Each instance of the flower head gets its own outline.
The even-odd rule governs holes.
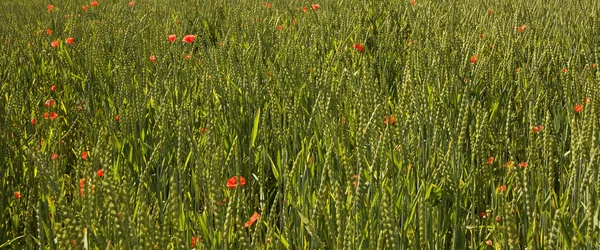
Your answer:
[[[52,30],[51,29],[47,29],[46,32],[47,35],[51,35],[52,34]]]
[[[47,107],[50,107],[55,105],[55,103],[54,99],[50,99],[46,101],[44,105]]]
[[[175,41],[176,39],[176,35],[174,34],[172,34],[168,36],[169,43],[170,41],[171,43]]]
[[[83,5],[82,8],[83,11],[87,11],[87,6],[85,5]]]
[[[56,40],[51,43],[51,47],[55,48],[59,46],[59,40]]]
[[[90,1],[90,6],[93,7],[94,7],[98,6],[98,2],[96,1],[92,1],[91,3]]]
[[[506,185],[501,185],[503,186],[499,186],[497,189],[498,192],[501,193],[507,190],[507,189]]]
[[[148,58],[152,61],[150,62],[155,62],[156,61],[156,57],[153,55],[152,55]]]
[[[478,57],[478,55],[476,54],[474,55],[470,58],[470,63],[473,64],[477,61]]]
[[[519,167],[523,168],[524,170],[527,166],[527,162],[521,162],[520,164],[519,162]]]
[[[490,157],[486,160],[486,164],[489,165],[493,164],[493,163],[495,159],[495,158],[496,157],[492,156]]]
[[[488,15],[492,15],[493,14],[493,10],[489,9],[491,10],[488,10]]]
[[[240,186],[245,186],[246,185],[246,181],[244,177],[240,176]]]
[[[87,151],[82,151],[81,156],[82,159],[87,159],[89,155]]]
[[[103,177],[104,173],[105,173],[103,169],[99,169],[98,171],[97,169],[96,176],[99,177]]]
[[[130,3],[129,1],[129,6],[132,7],[135,5],[135,2],[131,1]]]
[[[356,43],[352,45],[352,49],[353,48],[357,50],[361,53],[363,52],[363,48],[364,48],[362,44],[358,43]]]
[[[183,42],[187,43],[191,43],[195,41],[195,36],[193,35],[187,35],[183,38]]]
[[[237,187],[237,176],[234,176],[229,179],[228,180],[226,186],[227,187],[232,189]]]
[[[55,91],[57,87],[54,85],[50,87],[51,92],[52,91]]]
[[[581,113],[583,110],[583,106],[580,104],[578,104],[574,106],[574,110],[578,113]]]
[[[31,120],[31,124],[34,125],[36,125],[37,122],[35,118],[32,118]]]
[[[197,242],[199,241],[200,237],[196,237],[192,236],[192,239],[190,247],[193,247],[191,248],[195,247]]]
[[[56,153],[54,153],[52,154],[50,159],[53,160],[59,159],[57,158],[60,156]]]
[[[45,112],[44,114],[44,118],[47,119],[53,120],[57,118],[58,117],[57,113],[53,112],[47,113],[49,112]]]
[[[320,6],[319,4],[311,4],[311,5],[313,9],[313,10],[317,10],[321,7]]]
[[[69,37],[65,39],[65,42],[72,45],[74,44],[74,38],[73,37]]]
[[[47,10],[49,14],[55,7],[54,5],[50,4],[47,6]]]
[[[515,29],[519,32],[521,33],[524,32],[527,27],[527,25],[525,24],[520,25],[522,26],[515,26]]]
[[[251,217],[249,221],[244,224],[245,227],[249,227],[253,225],[260,217],[260,216],[256,211]]]

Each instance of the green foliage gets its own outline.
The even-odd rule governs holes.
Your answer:
[[[12,249],[514,249],[600,249],[600,195],[597,130],[600,126],[600,2],[596,1],[432,1],[274,1],[175,1],[141,0],[129,5],[127,1],[103,0],[93,7],[91,3],[0,0],[0,248]],[[195,35],[195,42],[182,42],[185,35]]]

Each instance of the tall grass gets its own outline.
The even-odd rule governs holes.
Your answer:
[[[0,160],[0,248],[21,249],[551,249],[599,249],[598,140],[600,87],[600,4],[596,1],[397,1],[250,1],[134,1],[100,0],[95,7],[84,1],[1,1],[0,6]],[[183,43],[184,35],[196,35],[194,43]],[[168,38],[172,33],[178,37],[171,43]],[[261,216],[252,224],[253,213]],[[58,117],[45,119],[53,111]]]

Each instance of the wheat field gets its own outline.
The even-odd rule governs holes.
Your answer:
[[[321,1],[157,0],[37,0],[17,1],[0,1],[0,249],[483,249],[600,249],[599,131],[600,123],[600,1],[433,0]]]

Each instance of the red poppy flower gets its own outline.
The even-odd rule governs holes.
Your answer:
[[[174,34],[172,34],[168,36],[169,43],[170,41],[171,43],[175,41],[176,39],[176,35]]]
[[[390,124],[393,124],[391,125],[395,124],[395,119],[394,115],[390,115]]]
[[[352,45],[352,49],[353,48],[357,50],[362,53],[363,51],[363,45],[359,43],[356,43]]]
[[[133,7],[135,3],[132,1],[130,3],[129,1],[129,6],[132,7]]]
[[[485,242],[487,246],[492,246],[493,245],[493,241],[492,240],[489,240],[485,241]]]
[[[52,30],[51,29],[47,29],[46,32],[47,35],[51,35],[52,34]]]
[[[410,3],[411,5],[415,5],[416,4],[416,0],[411,0]]]
[[[52,91],[55,91],[57,87],[54,85],[50,87],[51,92]]]
[[[486,219],[488,215],[487,212],[482,212],[481,211],[480,216],[485,219],[485,217]]]
[[[94,7],[98,6],[98,2],[96,1],[92,1],[91,3],[90,1],[90,6],[93,7]]]
[[[562,73],[567,73],[567,68],[566,67],[562,69]]]
[[[186,60],[189,60],[190,58],[189,54],[188,56],[187,54],[185,57]]]
[[[150,62],[155,62],[156,61],[156,57],[153,55],[152,55],[148,58],[152,61]]]
[[[574,110],[578,113],[582,112],[583,108],[584,107],[580,104],[578,104],[574,106]]]
[[[282,25],[278,25],[277,30],[280,31],[284,28],[283,27]]]
[[[503,186],[499,186],[497,189],[498,192],[500,193],[506,191],[507,189],[506,185],[501,185]]]
[[[470,63],[473,64],[477,61],[478,57],[478,55],[476,54],[474,55],[470,58]]]
[[[589,104],[590,99],[591,98],[587,97],[585,99],[585,104]]]
[[[313,10],[317,10],[321,7],[320,6],[319,4],[313,4],[311,5],[313,9]]]
[[[538,131],[539,131],[537,126],[533,126],[532,129],[534,133],[538,133]]]
[[[193,35],[187,35],[183,38],[183,42],[190,43],[194,42],[195,40],[195,36]]]
[[[511,167],[515,164],[511,161],[509,161],[503,165],[505,166],[503,167]]]
[[[20,199],[21,197],[21,195],[19,191],[15,191],[14,196],[16,199]]]
[[[103,169],[99,169],[101,170],[97,170],[96,175],[98,177],[103,177],[104,173],[105,173]]]
[[[523,168],[524,170],[527,166],[527,162],[521,162],[520,164],[519,162],[519,167]]]
[[[52,120],[56,119],[58,117],[57,113],[54,112],[50,112],[50,114],[49,119]]]
[[[493,10],[489,9],[491,10],[488,10],[488,15],[492,15],[493,14]]]
[[[55,105],[55,101],[52,99],[50,99],[46,101],[44,105],[47,107],[50,107]]]
[[[237,186],[237,176],[234,176],[229,179],[228,180],[226,186],[227,187],[231,189],[236,188]]]
[[[249,227],[253,225],[260,217],[260,216],[256,211],[251,217],[249,221],[244,224],[245,227]]]
[[[193,247],[191,248],[195,247],[197,242],[199,241],[200,237],[196,237],[192,236],[192,239],[190,247]]]
[[[245,186],[246,185],[246,181],[244,177],[240,176],[240,186]]]
[[[267,8],[271,8],[271,4],[269,3],[267,3],[266,6]]]
[[[526,26],[528,25],[524,24],[523,25],[519,27],[520,26],[514,26],[514,30],[515,29],[519,32],[521,33],[525,31],[524,30],[528,27]]]
[[[51,45],[54,49],[55,48],[59,46],[59,40],[56,40],[52,42]]]
[[[488,165],[493,164],[493,163],[495,159],[495,158],[496,157],[492,156],[486,160],[486,164]]]
[[[520,72],[520,68],[516,68],[515,71],[517,73],[519,73]]]
[[[50,3],[47,7],[47,11],[50,12],[55,8],[55,6],[51,4]]]
[[[58,159],[59,155],[57,153],[53,153],[55,154],[52,154],[50,159],[53,160],[54,160]]]
[[[386,116],[384,116],[384,122],[383,120],[384,125],[388,125],[388,117]]]
[[[34,125],[36,125],[37,122],[35,118],[32,118],[31,120],[31,124]]]
[[[119,122],[119,117],[118,113],[115,117],[115,121],[118,122]]]
[[[538,131],[542,132],[541,131],[545,128],[544,127],[543,125],[539,125],[538,127]]]
[[[83,159],[87,159],[89,155],[87,151],[83,151],[81,154],[81,158]]]
[[[353,178],[353,186],[356,187],[357,185],[357,181],[360,177],[360,175],[356,174],[358,175],[353,175],[352,180]]]
[[[70,38],[66,38],[65,41],[67,43],[72,45],[73,43],[74,45],[74,38],[72,37],[68,37]]]

